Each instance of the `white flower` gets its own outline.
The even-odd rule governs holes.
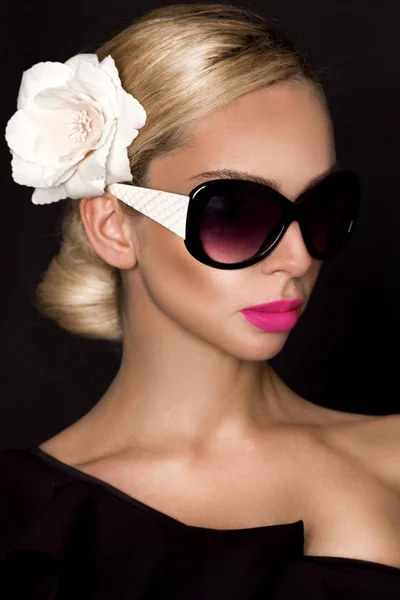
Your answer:
[[[36,187],[31,200],[36,204],[47,204],[67,197],[76,199],[103,193],[107,184],[132,181],[127,149],[146,120],[146,112],[140,103],[123,89],[114,60],[109,56],[100,62],[95,54],[79,54],[64,63],[48,62],[39,63],[24,72],[19,92],[17,110],[7,124],[6,139],[12,153],[13,179],[20,184]]]

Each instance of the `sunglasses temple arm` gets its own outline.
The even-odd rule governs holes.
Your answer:
[[[189,197],[183,195],[147,188],[117,183],[108,185],[106,189],[118,199],[168,229],[185,240],[186,228],[186,221],[189,203]]]

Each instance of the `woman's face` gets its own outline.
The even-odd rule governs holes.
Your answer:
[[[150,219],[143,218],[137,244],[137,264],[128,288],[133,302],[130,318],[135,319],[135,298],[146,299],[146,323],[167,323],[238,358],[250,360],[266,360],[277,354],[284,344],[291,330],[274,331],[262,329],[249,322],[240,311],[248,307],[278,300],[302,299],[304,311],[322,264],[308,254],[297,222],[292,223],[280,242],[270,254],[254,265],[239,270],[221,270],[201,264],[188,253],[181,238]],[[232,104],[216,111],[198,122],[187,146],[153,161],[148,173],[148,187],[187,195],[196,185],[219,176],[208,173],[217,170],[237,171],[274,181],[289,200],[295,200],[312,180],[324,174],[336,161],[331,121],[326,108],[313,90],[305,84],[285,82],[244,95]]]

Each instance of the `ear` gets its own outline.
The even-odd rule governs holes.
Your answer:
[[[80,214],[89,240],[93,248],[103,260],[112,266],[122,269],[129,269],[135,266],[137,262],[134,239],[134,226],[131,219],[123,212],[117,199],[110,192],[105,192],[102,196],[83,198],[80,203]]]

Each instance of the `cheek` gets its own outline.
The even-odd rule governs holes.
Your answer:
[[[148,222],[146,226],[141,244],[141,250],[139,254],[139,268],[141,272],[141,278],[151,299],[163,312],[180,319],[187,321],[194,317],[201,320],[208,320],[219,313],[226,316],[228,310],[233,310],[235,293],[238,289],[237,272],[231,272],[211,268],[194,259],[187,250],[181,238],[154,222]]]
[[[303,278],[304,284],[306,288],[306,292],[309,294],[311,293],[317,279],[323,263],[317,259],[313,259],[312,265],[308,271]]]

